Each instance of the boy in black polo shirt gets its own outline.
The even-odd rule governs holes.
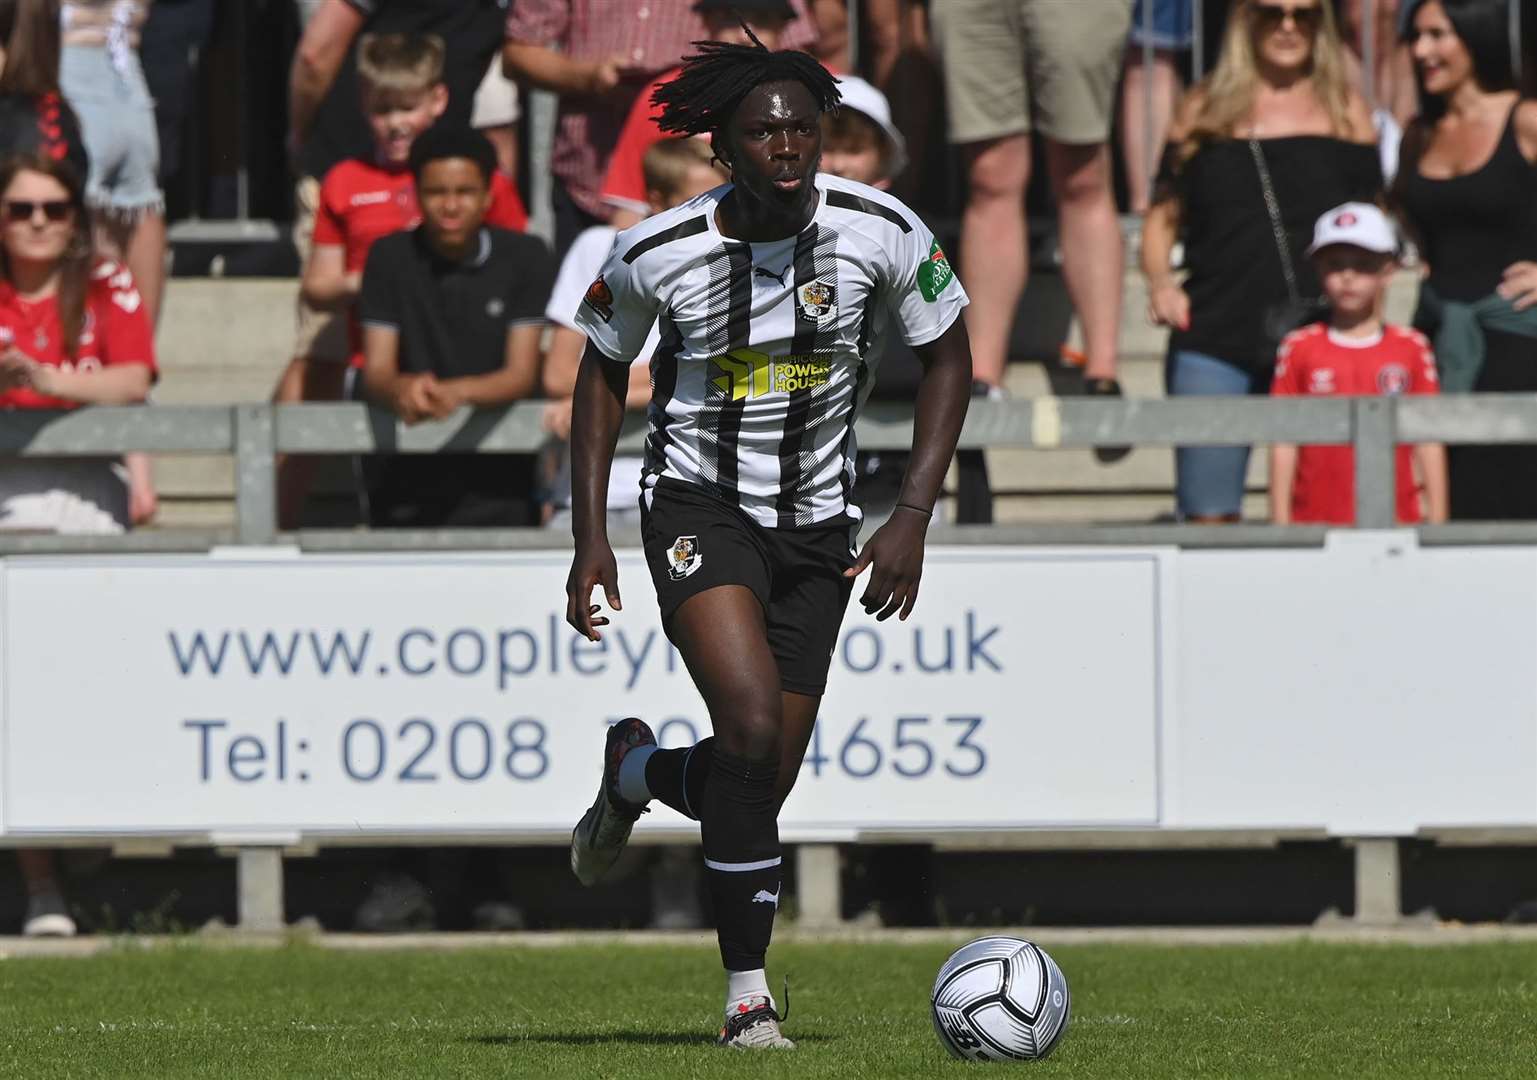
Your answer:
[[[364,332],[364,391],[369,400],[392,410],[408,423],[447,416],[461,406],[499,406],[530,396],[537,386],[543,311],[554,278],[554,260],[538,238],[483,226],[497,160],[490,142],[472,129],[439,126],[418,137],[409,156],[424,221],[418,228],[386,237],[373,245],[364,270],[359,309]],[[377,527],[501,526],[535,524],[534,456],[437,454],[379,458],[366,472],[371,522]]]

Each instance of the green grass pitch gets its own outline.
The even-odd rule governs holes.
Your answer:
[[[794,1001],[786,1031],[802,1045],[795,1053],[749,1054],[718,1051],[710,1043],[722,988],[714,950],[697,946],[586,946],[357,953],[297,945],[270,950],[217,948],[193,943],[144,950],[123,947],[91,958],[0,959],[0,1077],[271,1077],[632,1078],[636,1080],[957,1077],[997,1072],[1044,1077],[1529,1077],[1537,1073],[1537,945],[1527,943],[1436,947],[1311,944],[1201,947],[1098,945],[1052,948],[1073,987],[1073,1024],[1052,1058],[1044,1063],[983,1066],[949,1061],[931,1030],[925,995],[951,945],[783,945],[772,954],[771,981],[789,971]]]

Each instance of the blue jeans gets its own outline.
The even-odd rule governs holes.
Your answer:
[[[1241,511],[1250,446],[1220,447],[1176,448],[1176,508],[1179,519],[1240,515]],[[1253,376],[1242,368],[1216,357],[1196,351],[1174,349],[1168,354],[1166,374],[1167,389],[1170,396],[1242,396],[1260,391]]]

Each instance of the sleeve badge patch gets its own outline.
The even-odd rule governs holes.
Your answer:
[[[606,323],[611,321],[613,314],[613,294],[601,275],[588,287],[582,302],[590,308]]]
[[[917,268],[917,284],[920,292],[927,302],[935,302],[938,296],[954,279],[954,274],[943,251],[937,241],[933,241],[928,256]]]

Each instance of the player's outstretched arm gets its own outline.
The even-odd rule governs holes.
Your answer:
[[[606,532],[607,488],[613,456],[624,413],[630,365],[611,361],[589,343],[580,365],[573,393],[570,445],[572,476],[572,510],[575,553],[567,585],[567,622],[591,641],[602,640],[597,627],[607,625],[609,619],[597,615],[598,605],[591,604],[592,589],[601,584],[610,609],[621,610],[617,578],[617,563]]]
[[[894,512],[888,522],[871,537],[847,575],[854,578],[868,566],[873,571],[860,601],[867,614],[874,613],[879,621],[896,614],[905,621],[917,600],[927,528],[950,463],[953,459],[970,399],[972,361],[963,319],[957,317],[939,338],[915,350],[926,371],[918,390],[912,454]]]

